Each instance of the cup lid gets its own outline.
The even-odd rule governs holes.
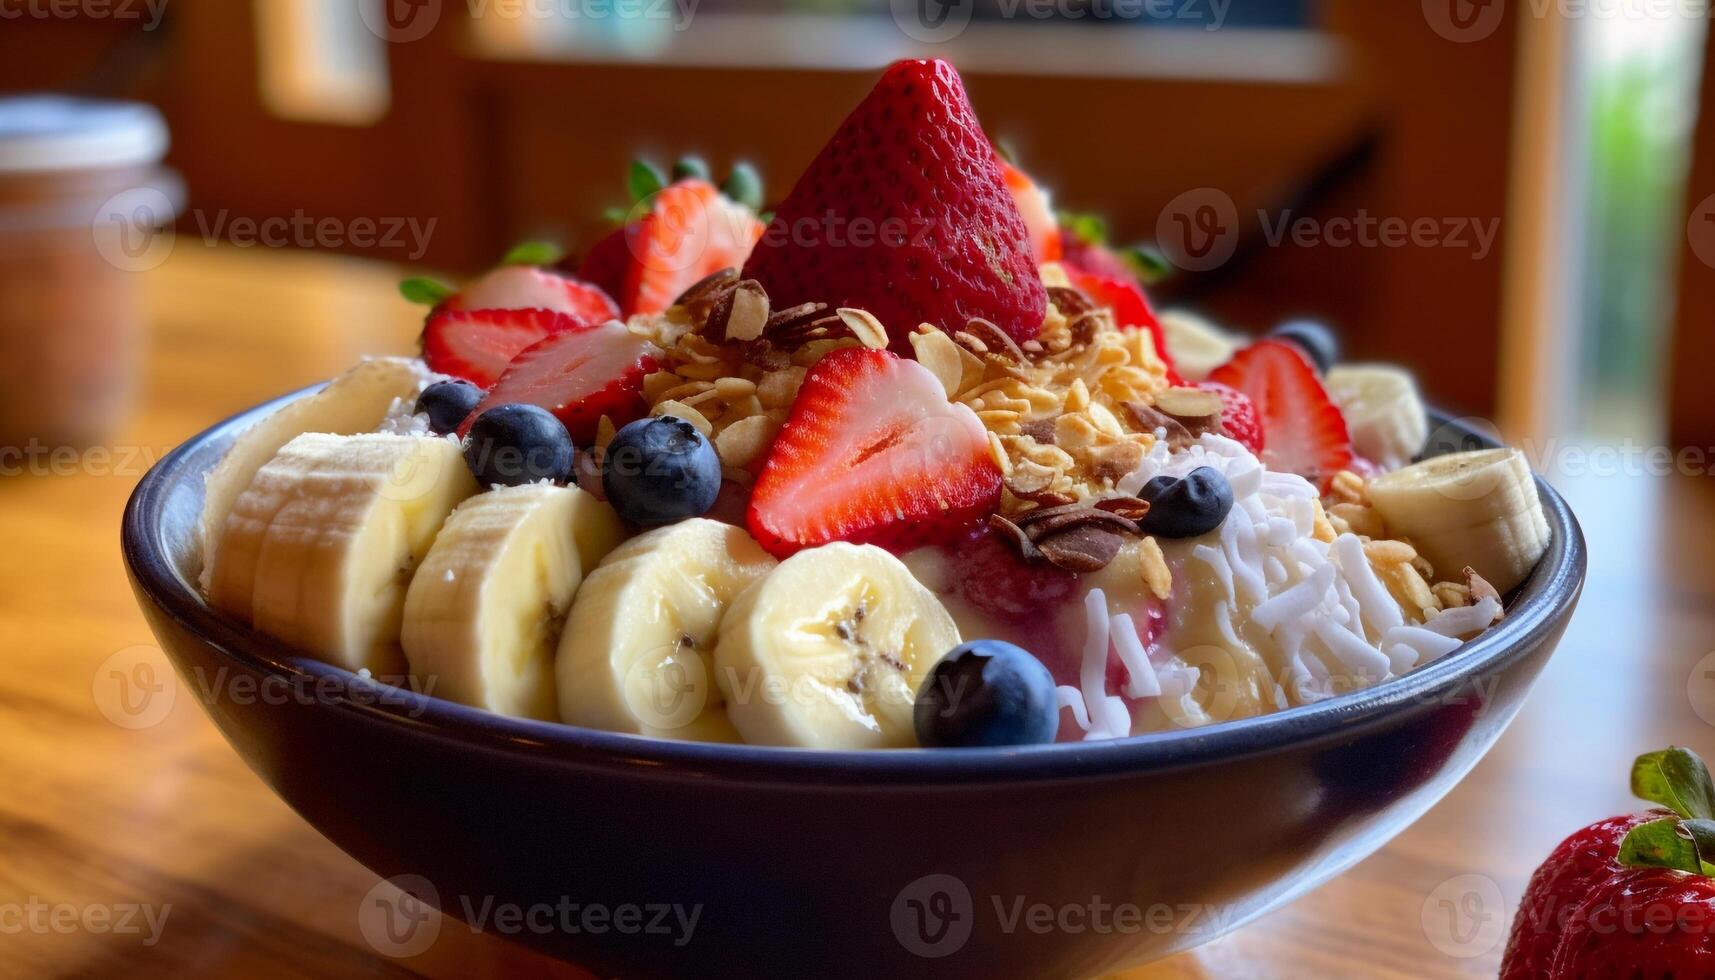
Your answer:
[[[155,108],[139,103],[94,100],[55,95],[30,95],[0,98],[0,173],[34,172],[152,165],[161,161],[169,142],[167,127]]]

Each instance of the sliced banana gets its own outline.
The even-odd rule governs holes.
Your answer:
[[[626,530],[615,509],[608,503],[587,492],[580,492],[572,498],[572,516],[573,536],[583,570],[585,574],[597,567],[626,537]]]
[[[567,723],[620,732],[698,741],[740,741],[725,713],[710,670],[718,627],[732,600],[776,565],[744,529],[699,517],[647,532],[620,545],[589,575],[579,589],[559,647],[556,668],[560,718]]]
[[[1407,465],[1422,452],[1429,433],[1428,415],[1412,375],[1403,369],[1386,365],[1337,365],[1327,373],[1326,382],[1330,394],[1346,418],[1355,450],[1386,469],[1395,469]]]
[[[1218,367],[1229,361],[1242,342],[1239,338],[1220,329],[1205,319],[1181,308],[1161,312],[1159,319],[1168,352],[1180,376],[1190,383],[1204,380]]]
[[[715,653],[715,672],[732,723],[748,743],[833,749],[904,747],[914,745],[913,711],[916,694],[931,668],[961,641],[952,617],[899,559],[878,547],[836,543],[796,553],[737,598],[726,616]]]
[[[432,694],[506,715],[547,720],[558,720],[554,659],[573,597],[584,575],[577,538],[581,501],[592,498],[581,489],[543,485],[502,488],[467,499],[451,514],[413,578],[406,597],[401,643],[412,674]]]
[[[1522,583],[1546,551],[1552,537],[1528,462],[1521,450],[1502,448],[1435,457],[1375,478],[1368,487],[1371,501],[1391,535],[1408,538],[1442,578],[1453,577],[1463,566],[1470,566],[1503,593]]]
[[[397,676],[406,667],[399,641],[407,585],[450,511],[478,489],[455,443],[445,438],[376,434],[349,436],[302,434],[293,439],[259,470],[227,515],[210,561],[209,603],[282,642],[347,669]]]
[[[359,363],[316,393],[292,402],[240,433],[227,453],[207,476],[201,528],[202,555],[201,584],[206,594],[209,586],[208,557],[236,498],[249,486],[256,473],[290,440],[306,431],[345,435],[373,431],[385,419],[395,400],[415,399],[432,376],[416,362],[401,358],[376,358]]]

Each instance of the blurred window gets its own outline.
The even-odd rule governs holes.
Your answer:
[[[1579,323],[1580,378],[1576,425],[1597,435],[1656,434],[1663,430],[1664,359],[1689,162],[1689,141],[1697,110],[1697,83],[1706,27],[1702,21],[1656,18],[1612,18],[1591,22],[1588,38],[1589,159],[1588,228]]]
[[[262,101],[271,112],[285,119],[366,126],[386,114],[390,100],[385,41],[366,26],[359,3],[381,4],[387,0],[254,0]]]
[[[1167,30],[1243,45],[1246,53],[1217,59],[1223,69],[1238,64],[1241,73],[1297,73],[1327,53],[1293,44],[1292,36],[1316,25],[1317,0],[751,0],[481,0],[470,7],[478,39],[492,53],[601,62],[669,61],[678,64],[829,68],[872,67],[897,58],[933,54],[954,59],[967,68],[985,65],[1057,74],[1210,74],[1205,51],[1176,56],[1167,44],[1150,42]],[[1266,47],[1246,43],[1261,31],[1275,35]]]

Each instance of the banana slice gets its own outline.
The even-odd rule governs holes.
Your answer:
[[[1180,376],[1190,383],[1203,380],[1218,367],[1230,360],[1240,345],[1240,341],[1232,335],[1221,330],[1205,319],[1185,310],[1175,309],[1162,312],[1159,319],[1168,352]]]
[[[1327,389],[1346,418],[1355,449],[1362,455],[1388,470],[1408,465],[1423,449],[1429,434],[1427,413],[1411,374],[1399,368],[1385,365],[1337,365],[1326,376]]]
[[[796,553],[736,599],[723,622],[715,655],[716,678],[726,699],[728,717],[748,743],[835,749],[906,747],[916,744],[912,718],[916,694],[930,669],[961,641],[952,617],[899,559],[878,547],[836,543]]]
[[[568,611],[584,573],[577,537],[581,499],[594,500],[581,489],[542,484],[497,489],[468,499],[451,514],[413,578],[406,597],[401,643],[412,674],[435,695],[502,714],[546,720],[558,720],[554,659]]]
[[[281,641],[341,667],[387,675],[401,674],[406,664],[398,644],[407,585],[450,511],[478,489],[454,442],[444,438],[373,434],[350,436],[304,434],[289,441],[257,474],[235,502],[222,528],[210,565],[209,603]]]
[[[209,560],[214,544],[236,499],[250,484],[256,474],[290,440],[306,431],[346,435],[373,431],[382,422],[396,400],[410,399],[414,401],[431,376],[416,362],[401,358],[379,358],[363,361],[314,394],[292,402],[241,433],[218,465],[207,476],[201,531],[203,563],[200,583],[206,595],[209,587]]]
[[[744,529],[699,517],[650,531],[620,545],[589,575],[579,589],[559,647],[556,669],[560,717],[563,722],[614,731],[698,741],[740,741],[723,709],[710,664],[719,625],[732,600],[776,565]]]
[[[581,491],[572,498],[572,518],[573,538],[580,560],[582,570],[586,574],[596,568],[626,537],[626,530],[615,509],[608,503],[587,492]]]
[[[1452,577],[1457,570],[1468,565],[1503,593],[1522,582],[1547,550],[1551,534],[1527,459],[1518,449],[1495,449],[1439,456],[1376,478],[1369,486],[1370,500],[1391,534],[1409,539],[1442,577]]]

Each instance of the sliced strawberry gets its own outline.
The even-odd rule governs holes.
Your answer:
[[[1281,341],[1262,340],[1241,349],[1228,363],[1215,370],[1207,380],[1233,387],[1250,398],[1260,416],[1266,445],[1261,457],[1270,468],[1298,474],[1324,488],[1334,474],[1353,465],[1354,455],[1346,422],[1307,359],[1295,346]]]
[[[908,334],[924,321],[951,332],[964,329],[971,318],[985,318],[1021,342],[1037,335],[1046,313],[1045,293],[1025,226],[954,68],[942,60],[914,60],[895,63],[841,125],[785,199],[743,270],[762,284],[776,309],[812,301],[866,309],[890,330],[895,350],[909,351]]]
[[[506,310],[541,309],[567,314],[591,323],[599,323],[619,316],[619,309],[605,292],[589,283],[535,267],[514,265],[500,267],[469,284],[460,292],[447,300],[443,308],[457,310],[502,309]]]
[[[579,271],[583,277],[613,290],[625,315],[663,311],[688,288],[715,271],[742,266],[765,227],[749,209],[725,197],[711,184],[699,178],[687,178],[669,185],[648,200],[648,211],[600,241],[589,253]]]
[[[1002,480],[982,424],[968,408],[948,402],[943,388],[927,368],[884,351],[848,347],[823,357],[809,372],[754,485],[747,522],[752,534],[770,552],[782,558],[800,549],[839,540],[880,545],[896,550],[943,541],[997,506]]]
[[[549,410],[564,422],[576,443],[587,445],[593,441],[601,415],[609,416],[619,426],[640,417],[647,409],[642,396],[643,378],[655,369],[661,351],[648,341],[631,333],[622,323],[612,321],[554,334],[519,353],[459,430],[462,437],[476,417],[491,407],[513,403],[531,404]]]
[[[1143,291],[1129,272],[1118,276],[1108,276],[1087,272],[1074,267],[1062,265],[1063,269],[1074,286],[1097,303],[1112,308],[1116,322],[1120,327],[1146,329],[1151,333],[1157,354],[1168,367],[1170,381],[1178,385],[1180,381],[1167,349],[1164,332]]]
[[[996,161],[1000,168],[1004,182],[1026,226],[1034,259],[1038,264],[1059,261],[1062,255],[1060,230],[1048,194],[1025,173],[998,155]]]
[[[1242,444],[1253,453],[1261,458],[1265,445],[1265,438],[1261,422],[1254,403],[1243,393],[1225,384],[1205,381],[1196,386],[1217,393],[1223,401],[1221,425],[1224,434]]]
[[[442,308],[430,313],[422,338],[424,359],[432,370],[467,380],[485,388],[493,385],[518,353],[554,334],[587,328],[587,322],[577,317],[545,309],[454,309]]]

